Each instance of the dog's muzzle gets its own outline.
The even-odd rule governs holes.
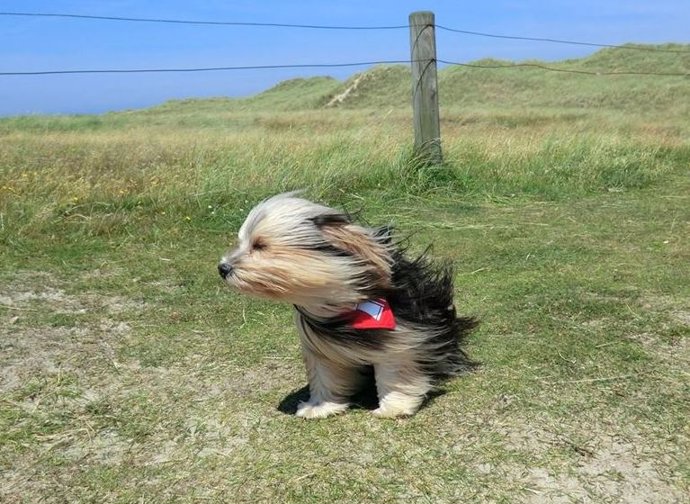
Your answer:
[[[220,275],[223,279],[225,279],[232,273],[233,267],[229,264],[224,262],[220,262],[218,266],[218,270]]]

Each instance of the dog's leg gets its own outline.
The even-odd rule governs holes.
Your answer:
[[[421,372],[415,363],[404,360],[391,359],[374,365],[377,391],[379,400],[379,407],[372,413],[379,417],[390,418],[413,415],[419,408],[426,394],[431,390],[432,386],[430,379]]]
[[[349,406],[349,397],[355,392],[362,375],[356,367],[350,367],[327,360],[314,354],[310,349],[304,348],[303,353],[305,365],[307,369],[310,393],[310,399],[306,402],[302,402],[298,405],[296,415],[305,418],[323,418],[344,412]]]

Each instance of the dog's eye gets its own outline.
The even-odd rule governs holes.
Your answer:
[[[264,242],[260,240],[257,240],[253,242],[252,246],[252,250],[256,251],[260,251],[265,249],[267,247],[265,243]]]

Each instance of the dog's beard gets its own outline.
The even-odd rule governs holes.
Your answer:
[[[315,255],[305,255],[299,258],[295,254],[286,260],[275,258],[254,259],[239,264],[225,280],[228,284],[243,293],[302,306],[320,311],[328,310],[337,312],[339,307],[346,308],[360,302],[371,288],[364,278],[360,267],[350,265],[345,261],[335,259],[325,260]]]

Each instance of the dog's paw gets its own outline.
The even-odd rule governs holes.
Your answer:
[[[379,401],[379,407],[372,412],[375,417],[382,418],[396,418],[413,416],[419,409],[423,401],[423,396],[419,395],[411,395],[393,391],[383,396]]]
[[[313,404],[310,402],[300,402],[297,407],[296,416],[303,418],[310,419],[326,418],[326,417],[342,413],[348,408],[349,404],[347,403],[323,402]]]

